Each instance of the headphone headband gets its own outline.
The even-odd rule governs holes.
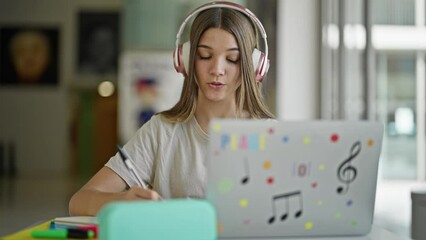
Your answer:
[[[205,4],[197,8],[188,14],[188,16],[184,20],[179,28],[178,32],[176,36],[176,48],[177,50],[180,44],[180,39],[183,32],[188,21],[195,15],[202,11],[213,8],[227,8],[236,10],[242,13],[250,18],[255,24],[257,26],[264,41],[264,58],[268,60],[268,52],[267,35],[265,30],[259,19],[247,8],[238,4],[230,2],[218,1],[217,2],[213,2]],[[262,72],[259,73],[263,76],[266,74],[267,68],[262,68]]]

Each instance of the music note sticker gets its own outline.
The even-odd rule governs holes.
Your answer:
[[[356,179],[357,175],[357,169],[353,166],[351,164],[354,158],[356,158],[361,151],[361,142],[357,140],[352,146],[350,150],[350,154],[348,158],[347,158],[340,164],[338,168],[337,175],[339,181],[345,184],[345,186],[339,186],[337,189],[337,193],[342,194],[344,194],[348,192],[350,183],[351,183]]]
[[[241,179],[241,183],[243,184],[247,184],[250,178],[250,174],[249,170],[248,159],[246,158],[244,158],[244,166],[245,174],[243,178]]]
[[[303,200],[301,191],[293,191],[295,192],[290,192],[282,194],[279,194],[272,197],[272,209],[273,215],[268,219],[268,223],[271,224],[275,222],[276,214],[277,216],[276,202],[279,201],[285,201],[285,208],[280,218],[281,221],[285,221],[287,219],[290,209],[290,198],[298,198],[299,200],[298,205],[299,205],[296,212],[294,216],[295,218],[299,218],[302,214],[303,210]]]

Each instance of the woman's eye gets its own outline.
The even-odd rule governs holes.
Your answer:
[[[211,56],[209,55],[204,55],[198,54],[198,57],[203,60],[206,60],[211,58]]]
[[[239,59],[232,59],[228,58],[227,61],[228,61],[235,64],[239,62]]]

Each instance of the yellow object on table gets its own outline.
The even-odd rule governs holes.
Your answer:
[[[45,230],[49,229],[51,220],[50,222],[50,220],[35,226],[27,228],[16,233],[1,238],[1,240],[19,240],[36,239],[31,236],[31,232],[35,230]]]

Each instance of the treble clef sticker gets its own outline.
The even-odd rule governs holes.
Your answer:
[[[338,169],[337,174],[339,181],[345,184],[347,186],[339,186],[337,189],[337,193],[342,194],[344,194],[348,192],[349,188],[349,184],[353,182],[356,179],[357,175],[357,169],[353,166],[351,164],[352,160],[361,152],[361,143],[362,142],[358,141],[352,145],[350,152],[350,156],[346,159],[340,164]]]

